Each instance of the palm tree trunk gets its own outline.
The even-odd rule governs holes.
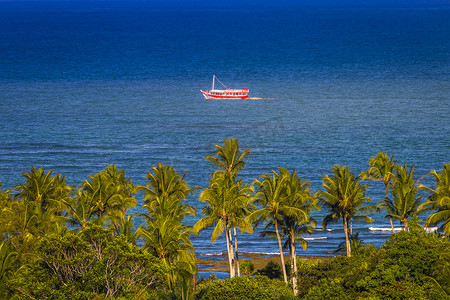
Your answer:
[[[404,229],[407,233],[408,231],[407,220],[405,217],[403,221],[404,223]]]
[[[347,257],[351,257],[351,249],[349,237],[348,222],[347,217],[344,216],[343,219],[344,226],[344,230],[346,241],[346,253]]]
[[[393,224],[392,218],[389,216],[390,223],[392,232],[392,234],[395,234],[395,230]],[[385,184],[385,187],[386,199],[388,199],[388,184]]]
[[[352,223],[353,219],[354,218],[350,217],[350,237],[354,236],[353,235],[352,227],[353,221]]]
[[[292,275],[291,277],[293,270],[293,253],[292,244],[290,236],[289,237],[289,245],[290,259],[290,263],[291,271],[290,278],[292,278]]]
[[[233,272],[233,276],[236,276],[236,268],[235,253],[233,249],[233,241],[231,228],[230,226],[229,231],[230,247],[232,260]]]
[[[297,266],[297,260],[296,253],[295,240],[294,229],[292,226],[291,228],[290,246],[291,250],[291,267],[292,275],[291,275],[293,286],[293,291],[295,296],[297,296],[298,292],[297,279],[297,275],[298,271]]]
[[[287,277],[285,264],[284,260],[284,256],[282,247],[280,235],[278,229],[276,217],[274,222],[276,233],[279,246],[280,252],[281,267],[283,272],[284,282],[287,283]]]
[[[232,268],[232,276],[234,277],[236,274],[235,258],[234,254],[233,245],[233,241],[232,237],[231,228],[229,228],[228,231],[229,231],[230,247],[230,252]]]
[[[231,265],[230,248],[228,235],[228,231],[226,229],[225,232],[226,238],[227,252],[229,264],[230,274],[230,279],[231,277]]]
[[[395,230],[393,224],[392,218],[390,216],[389,218],[392,231],[392,234],[395,234]]]
[[[233,278],[235,275],[234,262],[233,246],[232,248],[230,233],[228,229],[225,230],[227,245],[227,251],[229,263],[230,273],[230,278]]]
[[[235,258],[236,264],[237,276],[240,277],[240,267],[238,253],[238,247],[237,238],[236,227],[234,227],[234,231],[235,247]]]

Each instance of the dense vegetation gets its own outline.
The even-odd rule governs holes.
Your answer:
[[[410,232],[402,231],[393,235],[379,250],[372,247],[363,247],[359,249],[358,253],[350,258],[342,256],[326,261],[322,261],[314,266],[310,266],[306,263],[299,269],[298,276],[301,289],[298,295],[305,299],[450,299],[450,267],[448,259],[450,254],[450,244],[448,240],[440,238],[434,234],[428,234],[419,228]]]
[[[441,299],[450,299],[450,242],[433,234],[428,234],[418,226],[409,232],[403,231],[394,235],[379,249],[369,245],[358,247],[352,257],[340,256],[328,260],[318,261],[298,260],[298,294],[297,298],[302,299]],[[257,275],[249,279],[210,280],[197,286],[196,299],[295,299],[294,293],[281,284],[281,281]],[[270,271],[268,267],[257,271],[273,278],[280,278],[282,272],[275,266],[271,266]]]
[[[172,166],[158,164],[147,173],[145,186],[137,185],[113,164],[85,180],[78,187],[68,184],[64,176],[33,167],[23,174],[25,181],[10,190],[0,189],[0,299],[84,299],[101,298],[151,299],[155,298],[242,299],[289,299],[297,297],[308,299],[386,299],[442,299],[450,295],[450,248],[448,238],[450,234],[450,164],[444,164],[442,170],[429,172],[435,183],[432,187],[423,185],[414,173],[414,166],[398,165],[395,159],[381,152],[369,160],[369,170],[356,176],[348,166],[333,165],[331,174],[323,177],[322,189],[313,193],[307,180],[284,168],[263,175],[248,185],[238,176],[250,154],[250,149],[241,149],[237,139],[229,139],[216,146],[215,156],[205,156],[217,169],[211,175],[208,187],[189,187],[184,174],[180,175]],[[331,222],[342,222],[345,238],[342,248],[346,255],[317,263],[310,263],[295,259],[298,245],[306,249],[307,243],[303,236],[311,232],[317,223],[310,214],[319,208],[327,211],[321,223],[324,228]],[[195,251],[189,237],[208,227],[213,227],[211,243],[225,234],[231,280],[203,280],[197,283]],[[263,234],[277,240],[281,258],[280,264],[256,271],[255,277],[242,277],[240,273],[253,276],[254,272],[248,262],[240,264],[238,252],[238,231],[250,233],[259,225],[264,225]],[[371,222],[368,211],[385,213],[391,224],[395,219],[403,223],[404,231],[392,234],[388,242],[379,249],[361,243],[353,229],[353,222]],[[184,224],[185,217],[196,213],[193,207],[185,203],[186,198],[200,188],[199,200],[205,203],[201,217],[192,228]],[[383,182],[386,196],[377,203],[369,205],[372,200],[366,195],[369,179]],[[139,215],[145,222],[135,230],[133,223],[135,216],[127,212],[138,204],[136,197],[142,194],[144,201]],[[416,220],[419,213],[428,213],[424,226],[439,225],[439,233],[427,234]],[[285,263],[283,249],[289,249],[290,261]]]

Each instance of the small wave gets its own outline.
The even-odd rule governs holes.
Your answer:
[[[432,233],[437,232],[438,228],[439,227],[429,227],[425,228],[425,229],[427,233]]]
[[[369,230],[372,231],[382,231],[384,232],[391,231],[393,230],[389,227],[369,227]],[[438,227],[428,227],[423,229],[428,233],[432,233],[437,231]],[[397,232],[403,230],[403,227],[394,227],[394,231]]]
[[[315,231],[329,231],[330,232],[334,230],[335,229],[315,229]]]
[[[277,252],[266,252],[250,251],[241,251],[243,252],[239,251],[242,253],[253,254],[270,255],[278,255],[281,253]]]
[[[219,252],[217,253],[208,253],[200,254],[203,256],[222,256],[227,254],[224,252]]]
[[[323,240],[328,238],[326,237],[319,237],[315,238],[304,238],[304,240]]]
[[[372,231],[391,231],[393,230],[389,227],[369,227],[369,230]],[[395,232],[396,230],[397,232],[402,230],[404,228],[400,227],[398,227],[394,228]]]

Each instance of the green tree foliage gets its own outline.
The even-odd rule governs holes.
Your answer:
[[[137,247],[126,242],[124,238],[113,235],[111,230],[106,230],[94,225],[77,235],[71,233],[63,236],[51,234],[39,241],[36,254],[39,259],[36,263],[27,265],[16,273],[13,279],[9,280],[10,290],[24,299],[91,299],[97,297],[116,298],[120,297],[137,298],[151,295],[154,289],[165,283],[164,275],[166,271],[156,258]]]
[[[73,221],[83,227],[91,220],[97,220],[96,224],[103,224],[105,216],[113,224],[119,219],[124,217],[128,209],[136,206],[137,202],[134,196],[136,193],[136,188],[130,178],[126,178],[124,170],[120,170],[114,165],[110,165],[100,172],[90,176],[89,180],[85,180],[79,189],[75,205],[69,206],[69,213],[72,217]]]
[[[403,166],[399,166],[396,170],[396,175],[394,179],[394,183],[391,189],[391,193],[394,199],[385,201],[389,211],[391,211],[390,216],[395,219],[403,222],[405,230],[408,230],[408,219],[411,217],[416,215],[422,195],[417,195],[418,190],[416,186],[418,181],[415,177],[415,165],[411,166],[410,169],[406,164]]]
[[[246,218],[253,206],[251,194],[252,191],[250,186],[244,184],[242,180],[237,178],[239,171],[245,168],[245,162],[251,152],[250,148],[241,150],[238,140],[234,138],[223,140],[224,145],[215,145],[216,151],[216,156],[206,156],[205,159],[211,162],[218,170],[213,173],[209,182],[209,187],[204,189],[200,195],[199,200],[206,203],[206,207],[203,208],[202,212],[205,217],[199,220],[194,226],[194,232],[197,234],[205,228],[215,226],[211,238],[212,244],[224,231],[226,236],[228,258],[230,271],[230,277],[234,277],[237,270],[237,275],[240,275],[236,226],[243,232],[253,232],[253,228]],[[232,228],[234,232],[234,245],[232,237]]]
[[[221,235],[225,232],[230,270],[230,277],[235,276],[236,266],[236,255],[233,249],[232,233],[231,230],[234,226],[238,227],[245,232],[254,232],[251,225],[244,217],[247,213],[247,209],[251,206],[252,196],[251,198],[252,189],[241,180],[236,181],[225,172],[221,171],[217,171],[212,174],[209,187],[205,189],[200,193],[199,200],[207,205],[202,210],[203,217],[194,225],[194,233],[198,234],[202,229],[210,227],[214,227],[211,236],[212,244]]]
[[[145,187],[140,187],[144,192],[144,203],[143,208],[147,209],[147,213],[141,215],[145,218],[146,226],[140,226],[137,231],[137,235],[145,241],[144,248],[151,253],[162,260],[164,266],[168,269],[167,276],[170,287],[173,291],[178,282],[182,284],[186,291],[193,280],[196,272],[196,262],[194,248],[189,238],[192,232],[192,228],[182,223],[186,215],[195,215],[195,208],[182,202],[193,192],[196,188],[189,188],[187,181],[184,179],[185,175],[181,176],[175,171],[173,167],[159,163],[156,167],[153,167],[146,177],[149,181]]]
[[[302,235],[307,233],[311,234],[316,224],[315,220],[310,217],[310,214],[315,210],[319,210],[316,199],[311,195],[310,186],[310,182],[302,179],[295,170],[291,174],[286,168],[279,168],[280,175],[285,176],[287,179],[285,183],[286,185],[284,189],[284,198],[286,203],[293,208],[288,214],[284,215],[281,224],[282,231],[287,238],[285,246],[289,246],[291,263],[290,268],[294,294],[297,295],[297,259],[296,243],[301,243],[303,250],[306,250],[308,244],[306,240],[302,238]]]
[[[6,226],[2,228],[3,236],[8,242],[11,247],[17,251],[24,252],[32,252],[35,242],[47,233],[61,233],[67,230],[63,224],[68,220],[64,215],[64,202],[70,199],[71,192],[73,187],[67,184],[64,177],[59,174],[52,176],[52,170],[47,172],[42,168],[37,169],[33,167],[30,171],[22,174],[25,178],[25,182],[17,186],[13,189],[13,199],[8,192],[2,194],[3,201],[2,216],[6,218],[7,222]]]
[[[344,231],[346,242],[346,252],[347,256],[351,256],[351,251],[350,238],[352,235],[352,223],[353,219],[358,220],[363,220],[370,223],[373,222],[370,217],[357,214],[368,210],[362,206],[367,202],[371,201],[371,199],[365,196],[367,185],[361,185],[359,178],[354,176],[347,166],[336,165],[332,167],[333,174],[332,178],[326,174],[323,178],[323,185],[324,190],[317,191],[316,194],[323,206],[329,210],[329,214],[325,216],[322,222],[322,227],[325,228],[329,222],[336,221],[341,219],[343,223]]]
[[[298,297],[309,299],[450,299],[450,260],[449,223],[450,167],[446,163],[440,172],[430,172],[436,184],[433,188],[417,184],[413,167],[397,166],[392,158],[381,152],[369,161],[370,169],[361,175],[367,179],[382,181],[391,194],[381,201],[389,216],[404,223],[406,230],[392,236],[380,249],[362,243],[352,231],[352,222],[360,220],[371,221],[364,213],[367,209],[366,185],[362,185],[347,167],[333,166],[333,175],[323,177],[323,190],[316,193],[321,202],[329,211],[322,224],[342,220],[346,234],[345,251],[353,257],[338,256],[315,264],[296,259],[296,245],[308,246],[301,234],[311,232],[314,223],[309,214],[317,207],[309,189],[309,183],[283,167],[254,181],[257,193],[236,176],[244,168],[250,149],[240,149],[237,139],[229,139],[221,146],[216,145],[216,155],[205,157],[219,169],[211,175],[209,186],[200,193],[199,199],[207,205],[202,209],[203,217],[192,228],[184,224],[184,217],[195,214],[195,209],[183,201],[196,190],[188,186],[185,176],[177,173],[172,166],[158,164],[147,174],[148,184],[138,189],[123,171],[112,165],[85,180],[77,189],[67,183],[63,176],[40,168],[23,173],[25,181],[11,190],[0,190],[0,299],[102,299],[111,298],[134,299],[172,299],[196,297],[202,299],[291,299],[297,291],[295,285],[298,280]],[[227,280],[211,280],[201,283],[193,294],[196,265],[194,248],[189,236],[207,227],[214,227],[211,236],[212,243],[225,231],[230,264],[230,276],[236,270],[251,275],[251,263],[238,264],[236,228],[244,232],[253,232],[252,222],[266,222],[265,233],[278,238],[281,255],[283,246],[290,249],[292,261],[290,265],[294,294],[284,282],[260,276]],[[133,231],[134,217],[126,212],[137,204],[135,197],[137,190],[144,191],[144,223],[137,231]],[[417,213],[426,210],[432,211],[425,225],[439,225],[447,236],[425,233],[417,220]],[[273,277],[287,279],[286,265],[282,256],[283,268],[274,263],[257,272]],[[420,206],[419,188],[429,192],[426,202]],[[262,207],[254,212],[253,202],[256,198]],[[137,239],[144,239],[143,246]]]
[[[0,231],[2,242],[8,240],[10,235],[15,231],[12,225],[18,222],[12,222],[16,215],[11,207],[12,201],[12,197],[10,191],[1,189],[2,185],[0,181]]]
[[[283,276],[282,269],[280,265],[272,261],[269,261],[262,269],[258,269],[256,273],[257,274],[268,277],[268,278],[272,279],[276,279],[283,280]]]
[[[16,252],[11,250],[6,242],[4,241],[0,243],[0,299],[6,299],[8,295],[8,291],[7,284],[8,280],[14,275],[15,268],[15,263],[19,254]]]
[[[282,282],[278,280],[272,280],[264,276],[257,276],[255,277],[235,277],[229,280],[211,280],[198,285],[196,289],[195,299],[205,299],[203,300],[212,299],[218,300],[249,299],[258,299],[262,300],[273,299],[295,299],[295,297],[289,287],[288,287]]]
[[[32,167],[30,172],[26,172],[22,174],[25,178],[26,182],[15,187],[14,190],[18,191],[16,197],[27,203],[33,202],[41,206],[42,210],[49,210],[53,209],[60,212],[63,208],[62,201],[66,199],[70,196],[73,187],[67,184],[65,180],[65,177],[59,174],[52,176],[52,169],[46,173],[42,167],[38,169]]]
[[[435,188],[433,189],[424,185],[419,185],[419,188],[424,189],[429,192],[429,196],[427,197],[427,201],[419,206],[419,210],[424,211],[430,210],[434,212],[427,218],[425,226],[441,224],[440,229],[448,236],[450,236],[450,164],[443,164],[443,169],[439,173],[435,170],[430,172],[435,182]]]
[[[350,244],[352,251],[352,253],[359,253],[364,251],[369,248],[375,247],[371,244],[367,243],[363,243],[363,242],[359,237],[359,232],[357,232],[351,236],[350,237]],[[333,253],[345,254],[346,252],[346,241],[339,243],[338,247]]]
[[[261,221],[270,216],[266,213],[273,207],[274,211],[270,218],[266,227],[262,234],[276,238],[281,246],[281,239],[287,240],[280,249],[280,258],[284,249],[289,248],[291,261],[290,266],[291,273],[290,275],[293,286],[294,294],[296,294],[297,288],[296,278],[297,266],[297,258],[296,244],[300,243],[305,251],[307,247],[307,241],[301,237],[304,234],[310,234],[315,226],[315,221],[310,216],[313,210],[318,210],[317,200],[312,196],[309,188],[310,182],[302,179],[295,170],[291,173],[285,168],[279,168],[277,172],[273,171],[273,176],[271,177],[267,174],[262,176],[262,181],[254,181],[258,189],[257,198],[260,204],[266,206],[255,212],[249,218],[252,220],[256,218],[257,222]],[[271,201],[266,201],[274,196],[279,197]],[[287,273],[283,267],[283,277]],[[268,229],[274,226],[275,232]],[[276,214],[274,210],[279,210]],[[281,261],[284,262],[284,256]]]
[[[121,217],[117,218],[113,224],[113,227],[111,227],[113,231],[116,235],[120,235],[123,236],[128,243],[135,244],[137,243],[137,235],[135,231],[134,230],[134,222],[133,224],[134,216],[132,215],[128,215]]]
[[[119,169],[114,165],[110,165],[100,172],[91,176],[80,185],[74,197],[71,197],[64,201],[64,207],[69,219],[67,222],[73,227],[80,229],[84,229],[92,224],[101,225],[108,223],[117,230],[121,222],[124,223],[128,209],[135,207],[137,203],[135,198],[136,188],[131,179],[125,177],[125,171]]]
[[[182,202],[198,188],[196,187],[190,189],[185,178],[186,173],[181,175],[171,166],[159,163],[154,167],[152,167],[150,172],[148,172],[146,177],[148,180],[147,186],[141,186],[140,190],[144,191],[144,198],[145,202],[143,207],[147,209],[150,217],[163,216],[174,218],[178,218],[178,221],[182,222],[186,215],[195,215],[195,211],[193,207]]]
[[[240,266],[240,270],[242,274],[247,275],[252,275],[254,271],[255,268],[252,262],[248,260],[245,260],[241,262]]]
[[[376,181],[380,181],[384,184],[385,188],[385,198],[381,200],[378,206],[385,209],[387,213],[386,217],[388,217],[390,221],[391,228],[393,235],[395,232],[391,215],[394,212],[390,210],[388,192],[388,188],[392,183],[395,177],[395,170],[398,166],[396,164],[397,160],[394,160],[394,156],[389,157],[387,153],[382,152],[378,152],[375,157],[370,158],[368,162],[370,167],[369,167],[368,171],[361,173],[361,179],[364,180],[366,179]]]
[[[231,210],[231,221],[229,231],[229,239],[230,237],[229,249],[234,256],[230,259],[234,262],[232,268],[232,273],[236,272],[239,277],[240,273],[236,227],[240,228],[242,232],[253,232],[253,230],[245,218],[253,207],[251,203],[254,200],[250,197],[249,186],[245,185],[242,181],[237,179],[238,173],[245,168],[245,162],[248,158],[251,152],[251,149],[241,149],[238,139],[233,138],[223,140],[224,145],[215,145],[216,151],[216,156],[206,156],[205,159],[211,162],[219,171],[223,170],[229,179],[229,180],[224,181],[233,192],[237,194],[235,198],[232,202],[233,210]],[[234,233],[234,253],[233,250],[233,246],[231,228],[232,226]],[[237,192],[235,188],[236,184],[239,187]]]
[[[394,235],[379,249],[372,247],[366,248],[350,257],[341,256],[325,261],[319,262],[316,266],[300,265],[299,270],[299,283],[300,295],[306,299],[440,299],[449,299],[450,273],[444,270],[446,254],[450,253],[450,242],[433,234],[427,234],[422,229],[412,230],[408,232],[404,231]]]
[[[102,225],[103,223],[103,219],[98,217],[98,210],[95,197],[90,193],[86,192],[81,189],[78,189],[75,196],[67,201],[65,203],[68,219],[67,223],[72,227],[83,229],[91,225],[91,224]]]
[[[251,151],[250,149],[245,149],[241,150],[238,140],[235,138],[230,138],[223,141],[224,145],[215,145],[216,151],[216,156],[206,156],[205,159],[209,161],[216,167],[220,170],[224,170],[235,178],[239,171],[245,168],[245,162],[249,155]]]
[[[248,218],[251,222],[255,222],[256,227],[261,222],[267,223],[265,231],[272,227],[275,229],[275,236],[278,242],[281,263],[284,281],[287,283],[287,275],[284,258],[283,250],[279,228],[279,224],[284,215],[291,215],[291,212],[296,209],[288,204],[284,198],[284,189],[288,178],[279,173],[272,171],[272,176],[267,173],[261,176],[260,180],[256,179],[254,183],[256,187],[257,191],[256,195],[257,201],[261,206],[261,208],[251,213]]]

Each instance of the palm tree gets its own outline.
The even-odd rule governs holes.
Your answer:
[[[387,153],[383,152],[378,152],[375,157],[370,158],[368,162],[370,167],[369,167],[368,171],[361,173],[361,179],[364,180],[366,179],[376,181],[380,181],[384,183],[385,189],[385,197],[380,204],[379,207],[382,207],[386,209],[388,214],[386,217],[389,217],[392,233],[395,233],[391,215],[392,211],[389,210],[389,206],[385,204],[389,201],[388,196],[388,187],[392,182],[395,177],[395,170],[397,166],[396,164],[397,160],[394,160],[394,156],[389,157]]]
[[[442,171],[438,173],[435,169],[429,173],[433,176],[435,183],[435,189],[433,189],[424,185],[419,185],[419,188],[427,190],[430,194],[427,198],[426,202],[420,205],[418,209],[421,211],[428,210],[435,211],[427,217],[425,224],[426,226],[433,225],[443,222],[440,227],[448,237],[450,234],[450,164],[443,164],[443,168]]]
[[[222,183],[226,183],[233,191],[236,183],[237,185],[237,175],[241,170],[245,168],[245,162],[251,151],[250,149],[245,149],[241,150],[238,140],[235,138],[232,138],[223,140],[224,146],[216,145],[216,156],[206,156],[205,159],[211,162],[220,171],[224,171],[231,181],[227,180],[223,180]],[[244,221],[245,217],[248,213],[248,209],[247,204],[250,205],[248,201],[244,201],[241,205],[245,205],[239,208],[233,203],[227,204],[235,206],[235,212],[239,212],[238,215],[235,215],[233,223],[229,229],[230,242],[229,249],[233,248],[231,229],[232,226],[234,233],[235,251],[232,260],[236,266],[232,267],[237,269],[238,275],[240,275],[239,260],[237,245],[236,220],[240,220],[241,224],[237,226],[243,231],[247,231],[250,229],[245,228]]]
[[[254,184],[257,188],[256,201],[263,207],[253,212],[248,217],[249,222],[255,222],[256,226],[260,222],[267,222],[265,229],[266,232],[270,227],[274,227],[277,240],[279,245],[281,265],[282,268],[284,281],[287,283],[287,277],[284,259],[283,249],[279,229],[279,224],[282,219],[283,221],[283,215],[291,215],[292,213],[293,207],[287,205],[284,200],[285,194],[284,195],[285,182],[289,179],[285,176],[273,171],[272,177],[270,174],[263,174],[260,178],[255,180]]]
[[[37,239],[41,236],[50,232],[60,232],[63,224],[68,220],[63,214],[64,203],[70,200],[73,187],[67,184],[64,177],[60,175],[52,176],[52,170],[46,172],[42,167],[38,169],[32,167],[31,171],[22,174],[25,178],[25,183],[18,185],[13,189],[18,193],[14,196],[18,199],[18,202],[14,203],[8,208],[11,213],[17,213],[20,220],[20,224],[17,233],[22,236],[25,242],[31,242]]]
[[[137,205],[137,201],[134,197],[137,191],[137,188],[132,181],[131,178],[127,178],[125,175],[125,171],[118,169],[116,165],[107,166],[104,171],[102,171],[109,185],[109,188],[114,195],[110,198],[107,209],[107,212],[110,218],[116,217],[120,219],[125,217],[128,209],[135,207]]]
[[[8,243],[4,241],[3,240],[0,244],[0,297],[6,297],[3,294],[5,286],[5,281],[11,276],[12,276],[15,268],[14,263],[19,255],[19,253],[11,250],[9,247]]]
[[[130,178],[126,178],[124,170],[120,170],[114,165],[110,165],[100,172],[89,177],[90,180],[85,180],[78,189],[74,197],[70,197],[63,201],[63,206],[69,218],[67,222],[72,226],[78,226],[81,230],[93,224],[102,225],[108,220],[113,228],[117,228],[122,220],[126,219],[126,214],[129,209],[136,206],[137,202],[134,196],[137,190]]]
[[[225,170],[229,174],[235,177],[239,171],[245,168],[245,161],[248,157],[251,151],[250,149],[245,149],[241,151],[239,143],[236,138],[232,138],[223,140],[224,146],[215,145],[216,149],[216,156],[206,156],[205,159],[209,161],[220,170]]]
[[[112,221],[117,218],[124,217],[128,209],[136,206],[137,202],[134,196],[136,193],[136,188],[130,178],[125,178],[125,172],[119,169],[114,165],[110,165],[100,172],[91,176],[89,181],[85,180],[79,189],[78,196],[78,200],[82,201],[81,205],[84,212],[78,215],[87,216],[91,219],[93,213],[97,218],[97,223],[103,223],[104,217],[108,217]],[[72,207],[72,211],[77,210]]]
[[[136,233],[133,229],[134,225],[133,223],[134,215],[128,215],[124,216],[121,216],[114,220],[113,225],[112,232],[117,235],[125,237],[126,241],[130,244],[136,245],[137,237]]]
[[[302,234],[308,233],[311,234],[313,229],[316,225],[314,220],[309,216],[313,210],[318,210],[317,200],[312,196],[309,188],[311,183],[302,179],[295,170],[290,174],[286,168],[279,168],[280,175],[288,178],[285,182],[286,185],[284,191],[285,195],[284,199],[287,206],[293,207],[289,211],[290,215],[284,215],[282,225],[283,230],[287,233],[290,251],[291,267],[292,273],[291,278],[293,285],[293,291],[296,296],[298,292],[297,283],[297,274],[298,270],[297,265],[296,242],[300,242],[305,251],[307,247],[307,242],[305,239],[301,238]]]
[[[68,223],[72,226],[77,226],[80,230],[84,229],[92,224],[102,225],[104,222],[102,217],[98,217],[98,204],[96,197],[96,193],[89,192],[81,189],[79,189],[74,197],[65,202],[65,209],[67,212],[69,218]]]
[[[408,231],[408,227],[407,222],[409,217],[413,216],[417,213],[419,204],[422,197],[421,195],[417,196],[417,190],[416,185],[418,181],[414,179],[414,175],[415,165],[411,166],[408,171],[408,167],[406,164],[403,166],[399,166],[396,170],[396,176],[391,191],[393,199],[388,201],[386,204],[391,212],[392,210],[391,217],[403,222],[405,231]]]
[[[237,276],[240,276],[240,266],[238,253],[237,228],[241,229],[241,233],[244,232],[252,234],[253,233],[253,229],[252,225],[246,218],[255,207],[252,203],[254,199],[252,195],[253,191],[252,187],[243,183],[242,179],[240,179],[234,184],[235,188],[230,189],[232,194],[234,194],[234,197],[229,205],[228,210],[230,214],[230,225],[233,229],[234,235],[234,242],[235,268],[237,272]],[[231,239],[231,230],[229,233]]]
[[[349,258],[351,255],[351,251],[350,238],[352,234],[352,223],[353,219],[360,221],[373,222],[370,217],[358,215],[358,213],[365,210],[361,207],[367,202],[372,200],[365,196],[367,185],[361,185],[359,178],[354,176],[347,166],[336,165],[332,167],[333,174],[332,178],[326,174],[323,178],[323,190],[316,191],[316,195],[324,207],[328,208],[330,213],[324,217],[322,224],[322,228],[326,228],[328,223],[342,219],[346,243],[346,253]]]
[[[4,190],[0,189],[0,232],[0,237],[2,241],[7,241],[9,237],[14,231],[12,224],[13,224],[12,217],[16,214],[11,209],[12,200],[12,196],[9,190]],[[2,184],[0,181],[0,187],[1,189]]]
[[[136,234],[145,240],[145,248],[160,258],[167,267],[171,267],[171,271],[167,275],[171,290],[175,287],[176,282],[180,280],[184,283],[193,280],[196,272],[196,265],[194,252],[194,248],[189,238],[192,232],[192,228],[183,224],[182,223],[186,215],[195,215],[195,210],[192,206],[182,203],[196,188],[189,188],[187,181],[184,179],[185,173],[181,176],[176,172],[172,166],[164,165],[158,163],[145,177],[150,180],[146,185],[138,188],[144,192],[144,197],[145,201],[143,207],[147,209],[147,213],[140,215],[146,219],[146,225],[138,228]]]
[[[376,247],[369,243],[363,243],[361,239],[359,237],[359,232],[356,232],[355,234],[350,237],[350,241],[351,247],[353,253],[359,253],[363,251],[365,249],[367,249],[371,247]],[[343,242],[338,245],[338,248],[332,253],[341,253],[346,251],[346,244],[347,243]]]
[[[26,182],[15,187],[14,190],[18,191],[16,197],[23,201],[39,203],[44,210],[54,208],[60,212],[63,206],[60,204],[69,197],[72,191],[73,187],[67,184],[64,177],[59,174],[55,176],[52,175],[53,170],[46,172],[41,166],[38,170],[33,166],[29,172],[21,173],[25,178]]]
[[[169,282],[169,286],[172,290],[180,276],[178,276],[181,267],[181,271],[192,270],[189,276],[193,278],[196,271],[195,264],[194,248],[189,238],[192,232],[191,228],[180,223],[179,220],[170,216],[166,217],[160,215],[153,218],[149,218],[145,227],[141,226],[138,228],[136,233],[139,237],[144,238],[145,242],[144,248],[151,253],[161,259],[164,265],[170,272],[166,273]],[[190,268],[185,268],[187,264]],[[194,258],[188,260],[185,258]]]
[[[236,182],[229,174],[224,171],[217,171],[212,174],[209,186],[202,191],[199,196],[199,200],[207,204],[202,210],[204,217],[197,221],[193,227],[194,233],[198,235],[200,231],[206,228],[214,226],[211,238],[213,244],[221,234],[225,232],[230,271],[230,278],[234,277],[236,272],[236,254],[233,250],[233,245],[231,229],[236,226],[242,230],[240,231],[252,233],[253,229],[250,223],[244,218],[248,209],[251,205],[252,198],[251,196],[252,190],[250,186],[246,185],[240,180]],[[235,239],[235,246],[237,244]]]
[[[180,223],[184,220],[185,215],[195,215],[195,209],[191,206],[182,203],[189,195],[195,192],[198,187],[189,188],[188,184],[185,178],[186,172],[181,176],[174,170],[173,166],[163,165],[159,162],[156,167],[152,167],[151,172],[148,172],[146,177],[149,181],[145,186],[141,186],[138,188],[144,192],[144,206],[151,214],[168,215],[179,218]]]

